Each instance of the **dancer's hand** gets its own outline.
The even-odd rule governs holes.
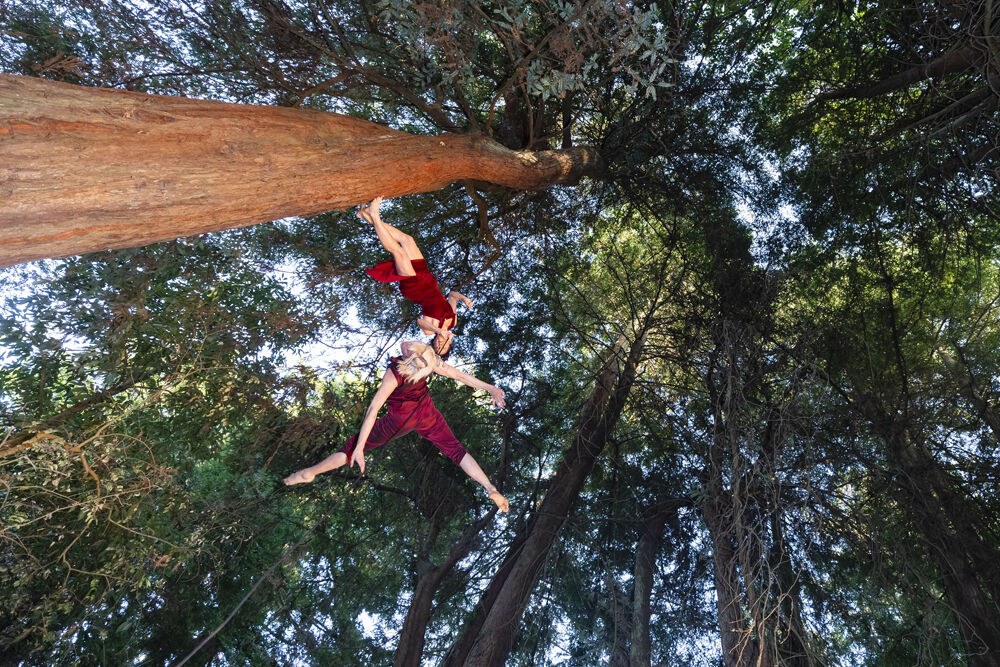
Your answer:
[[[365,467],[364,446],[356,446],[349,463],[351,468],[356,463],[358,464],[361,475],[364,475]]]
[[[505,392],[501,389],[497,387],[493,386],[488,390],[491,395],[493,402],[495,406],[501,409],[505,407]]]
[[[505,497],[497,491],[494,486],[492,491],[488,493],[490,499],[496,504],[500,511],[505,513],[509,511],[509,503]]]
[[[434,334],[434,345],[435,349],[443,348],[448,341],[453,341],[457,334],[450,330],[438,328],[433,328],[432,330]]]
[[[452,289],[447,296],[455,299],[463,304],[468,309],[472,309],[474,305],[472,301],[466,296]]]

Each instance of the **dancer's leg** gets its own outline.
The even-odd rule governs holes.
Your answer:
[[[313,466],[300,470],[284,479],[285,485],[291,485],[312,482],[316,475],[336,469],[346,464],[356,444],[358,436],[355,434],[349,438],[343,447],[339,450]],[[404,422],[406,415],[401,415],[390,409],[389,414],[380,417],[373,426],[365,446],[365,451],[382,445],[411,431],[412,427],[408,428]]]
[[[509,503],[506,498],[502,495],[490,481],[477,462],[471,454],[467,452],[459,464],[463,471],[471,478],[481,485],[487,492],[489,497],[503,513],[509,511]]]
[[[456,462],[467,475],[482,486],[501,511],[507,512],[509,508],[509,503],[498,491],[485,474],[474,458],[455,437],[443,416],[434,406],[425,404],[421,406],[420,422],[415,429],[421,436],[427,439],[444,454],[452,460]]]
[[[416,273],[412,266],[412,260],[424,259],[413,237],[385,222],[381,219],[379,208],[383,198],[377,196],[370,204],[361,207],[356,215],[360,218],[366,220],[372,224],[381,243],[393,256],[398,275],[412,276]]]
[[[312,482],[316,475],[336,469],[346,464],[348,460],[347,455],[342,452],[338,451],[313,466],[300,470],[285,478],[283,482],[287,485],[292,485]]]
[[[396,240],[387,228],[388,226],[384,223],[375,221],[369,216],[359,214],[359,217],[362,217],[372,223],[380,242],[383,246],[392,256],[396,274],[402,276],[416,276],[416,271],[413,266],[409,253],[402,244]]]
[[[379,219],[377,223],[384,227],[392,237],[407,253],[410,260],[424,259],[420,250],[413,237],[389,224]]]

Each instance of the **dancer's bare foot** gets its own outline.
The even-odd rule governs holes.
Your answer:
[[[383,200],[383,196],[377,196],[372,201],[367,204],[361,205],[356,213],[356,217],[373,225],[376,221],[380,221],[380,206]]]
[[[315,474],[310,472],[308,468],[297,471],[283,479],[285,485],[292,485],[304,483],[310,483],[315,479]]]
[[[366,204],[359,207],[358,211],[356,213],[356,217],[364,222],[371,224],[374,224],[369,211],[369,204]]]
[[[500,511],[506,513],[509,509],[509,503],[506,498],[497,491],[493,490],[495,491],[489,493],[489,498],[496,504]]]

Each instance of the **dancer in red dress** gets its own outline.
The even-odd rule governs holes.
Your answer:
[[[446,357],[451,347],[454,335],[451,331],[457,321],[457,305],[460,301],[469,309],[474,305],[469,298],[453,290],[446,297],[442,295],[435,277],[428,268],[427,264],[413,238],[381,220],[379,209],[383,197],[376,197],[370,204],[361,207],[356,216],[373,224],[380,241],[393,258],[365,271],[373,278],[381,282],[399,282],[400,292],[407,299],[421,306],[423,313],[416,323],[426,334],[435,336],[433,344],[435,352]]]
[[[311,482],[316,475],[338,468],[348,463],[358,464],[362,475],[365,469],[364,452],[414,431],[428,440],[446,456],[459,465],[466,474],[482,486],[501,511],[508,512],[509,503],[496,489],[473,457],[456,438],[430,398],[425,378],[432,373],[436,373],[490,393],[495,406],[502,408],[505,404],[505,394],[501,389],[478,379],[440,360],[429,345],[417,342],[405,342],[400,345],[403,358],[393,358],[380,385],[367,410],[359,433],[351,437],[340,450],[313,466],[301,470],[283,479],[286,485]],[[379,409],[388,402],[388,414],[376,420]]]

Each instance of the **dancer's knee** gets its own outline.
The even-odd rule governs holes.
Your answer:
[[[456,464],[461,465],[462,459],[466,456],[467,450],[464,446],[457,442],[444,444],[436,443],[439,450]]]
[[[409,256],[419,256],[419,249],[416,242],[413,237],[407,234],[403,233],[399,241],[401,247],[407,252]]]

